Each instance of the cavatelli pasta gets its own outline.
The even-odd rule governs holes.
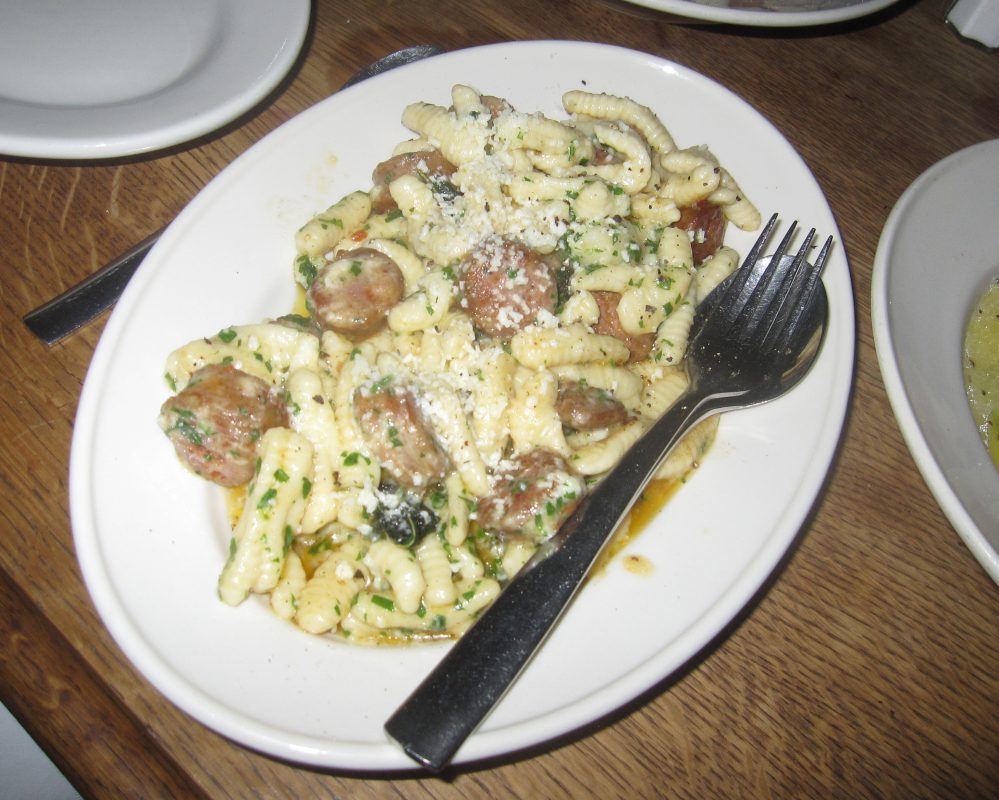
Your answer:
[[[354,563],[338,557],[331,557],[322,562],[300,592],[295,617],[296,624],[307,632],[315,634],[325,633],[335,628],[343,618],[352,608],[362,587],[362,583],[357,576]]]
[[[290,543],[298,528],[311,485],[313,465],[313,447],[305,437],[286,428],[273,428],[265,433],[260,445],[259,464],[231,541],[229,557],[218,580],[218,595],[227,605],[239,605],[250,592],[268,592],[277,585]]]
[[[565,509],[624,458],[629,448],[689,386],[683,359],[697,304],[740,262],[736,251],[723,245],[705,260],[702,239],[683,222],[690,207],[748,231],[760,225],[759,212],[705,142],[679,146],[662,119],[635,99],[582,91],[564,93],[565,120],[528,112],[470,86],[456,83],[445,103],[415,102],[402,109],[402,123],[416,135],[398,143],[375,168],[380,186],[350,191],[294,233],[294,279],[304,293],[298,316],[229,327],[184,345],[167,356],[166,377],[173,391],[184,392],[201,367],[226,364],[261,379],[282,416],[247,449],[258,459],[217,585],[221,601],[236,606],[252,593],[268,594],[272,612],[307,632],[367,643],[460,636],[555,531]],[[718,427],[716,421],[697,427],[664,464],[657,477],[676,480],[698,464]],[[541,491],[543,502],[510,531],[518,493]],[[335,285],[336,314],[316,313],[333,303],[321,290]],[[247,412],[215,398],[232,418]],[[572,403],[593,403],[592,416],[577,412]],[[369,259],[342,257],[357,248],[368,251]],[[490,327],[490,312],[504,323]]]
[[[616,429],[603,439],[589,443],[571,453],[571,463],[574,469],[582,475],[591,476],[605,473],[620,461],[628,449],[639,439],[646,429],[646,425],[638,419]]]
[[[336,480],[336,465],[342,451],[333,410],[320,373],[308,368],[300,368],[290,374],[286,386],[292,428],[308,439],[313,449],[313,466],[311,484],[301,522],[301,529],[306,532],[315,531],[337,519],[340,494]]]
[[[425,581],[423,600],[426,605],[441,605],[453,602],[456,596],[455,586],[452,577],[451,565],[444,543],[439,534],[431,533],[421,539],[414,549],[420,569]]]
[[[547,370],[531,371],[524,371],[524,377],[517,387],[512,401],[510,413],[510,436],[514,452],[523,453],[541,448],[565,455],[568,451],[561,421],[556,410],[557,380],[553,374]]]
[[[738,267],[739,260],[738,253],[733,249],[726,247],[721,247],[715,254],[704,261],[697,270],[694,276],[692,285],[693,293],[692,298],[696,304],[701,302],[709,294]]]
[[[204,366],[216,364],[229,364],[274,385],[282,385],[291,370],[300,367],[317,367],[319,354],[319,338],[315,333],[275,322],[226,327],[210,337],[194,340],[169,355],[166,366],[167,380],[174,389],[184,389],[192,374]]]
[[[666,364],[680,364],[686,353],[691,328],[694,318],[694,304],[686,299],[679,301],[672,311],[658,327],[653,352],[656,360]]]
[[[554,328],[528,327],[517,334],[510,341],[511,353],[522,365],[534,369],[584,363],[624,363],[629,357],[628,347],[615,337],[592,333],[581,324],[576,323],[564,327]]]
[[[357,191],[347,195],[324,211],[316,215],[297,232],[295,238],[296,249],[299,254],[314,258],[319,257],[331,250],[341,241],[362,225],[371,213],[371,204],[366,192]]]
[[[439,106],[423,102],[417,102],[407,106],[402,115],[402,124],[435,143],[450,163],[458,165],[477,159],[485,151],[488,140],[488,131],[485,120],[478,115],[466,114],[459,115]]]
[[[277,585],[270,593],[270,605],[276,615],[287,620],[293,620],[297,614],[299,599],[308,579],[301,560],[294,551],[288,551]]]
[[[562,100],[565,108],[569,113],[608,120],[619,120],[635,129],[643,136],[650,147],[658,153],[666,153],[676,148],[673,138],[652,110],[629,98],[622,98],[607,94],[592,93],[575,90],[564,94]]]
[[[417,558],[410,549],[394,543],[384,538],[373,543],[369,549],[366,560],[373,573],[381,578],[391,587],[396,603],[403,612],[413,613],[419,608],[426,586],[426,580]]]

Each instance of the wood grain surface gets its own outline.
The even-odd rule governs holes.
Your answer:
[[[960,41],[943,23],[948,0],[903,0],[883,12],[845,24],[812,29],[763,29],[689,24],[612,0],[482,0],[478,2],[318,0],[306,49],[292,74],[265,102],[221,131],[163,153],[102,163],[45,162],[0,157],[0,360],[3,452],[0,554],[0,697],[86,797],[98,798],[476,798],[519,797],[982,798],[999,796],[999,591],[942,515],[906,449],[885,394],[873,345],[869,298],[873,257],[885,218],[902,191],[926,168],[957,149],[999,136],[999,56]],[[68,513],[67,482],[71,434],[79,394],[103,319],[48,349],[21,324],[21,316],[165,224],[234,157],[285,121],[337,89],[357,69],[398,47],[427,42],[449,49],[509,40],[549,38],[605,42],[647,51],[693,68],[743,96],[783,132],[815,173],[837,217],[851,264],[857,311],[857,357],[853,397],[838,456],[812,518],[765,592],[692,665],[607,720],[528,754],[451,771],[442,777],[365,775],[318,771],[272,760],[227,741],[175,709],[126,660],[97,617],[77,567]]]

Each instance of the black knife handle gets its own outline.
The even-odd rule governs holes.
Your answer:
[[[139,265],[163,232],[157,231],[79,284],[24,316],[22,321],[36,335],[50,346],[95,318],[115,303]]]

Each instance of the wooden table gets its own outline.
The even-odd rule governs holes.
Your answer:
[[[934,162],[965,146],[999,136],[999,58],[960,41],[942,22],[948,0],[903,1],[882,13],[841,26],[810,30],[748,29],[684,24],[610,0],[435,2],[318,1],[304,55],[290,79],[261,107],[217,134],[167,153],[109,163],[42,163],[0,158],[0,252],[2,323],[3,530],[0,545],[0,696],[84,795],[91,797],[797,797],[999,797],[999,592],[938,509],[904,445],[885,394],[872,340],[869,297],[873,257],[885,217],[906,185]],[[232,744],[178,711],[133,669],[101,625],[79,575],[68,518],[67,467],[74,414],[85,372],[104,323],[102,319],[50,349],[32,337],[20,321],[25,313],[166,223],[227,163],[266,133],[336,89],[355,69],[399,47],[427,42],[451,49],[511,39],[578,39],[622,45],[670,58],[711,77],[743,96],[781,129],[814,171],[837,216],[852,268],[856,299],[858,355],[852,403],[838,456],[809,527],[767,591],[713,649],[656,694],[599,727],[517,761],[455,771],[441,779],[322,773],[271,760]]]

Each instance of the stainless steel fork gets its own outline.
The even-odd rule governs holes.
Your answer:
[[[703,300],[696,311],[685,360],[690,381],[688,390],[625,455],[620,464],[599,483],[557,533],[515,577],[485,614],[467,631],[432,672],[389,719],[384,728],[416,762],[433,771],[440,771],[512,684],[557,621],[604,546],[673,447],[693,425],[720,411],[758,404],[783,394],[802,379],[817,355],[827,316],[826,296],[819,277],[833,242],[827,238],[813,265],[806,260],[816,231],[809,231],[795,256],[786,255],[796,224],[792,224],[772,257],[761,256],[778,221],[774,214],[739,269]]]

